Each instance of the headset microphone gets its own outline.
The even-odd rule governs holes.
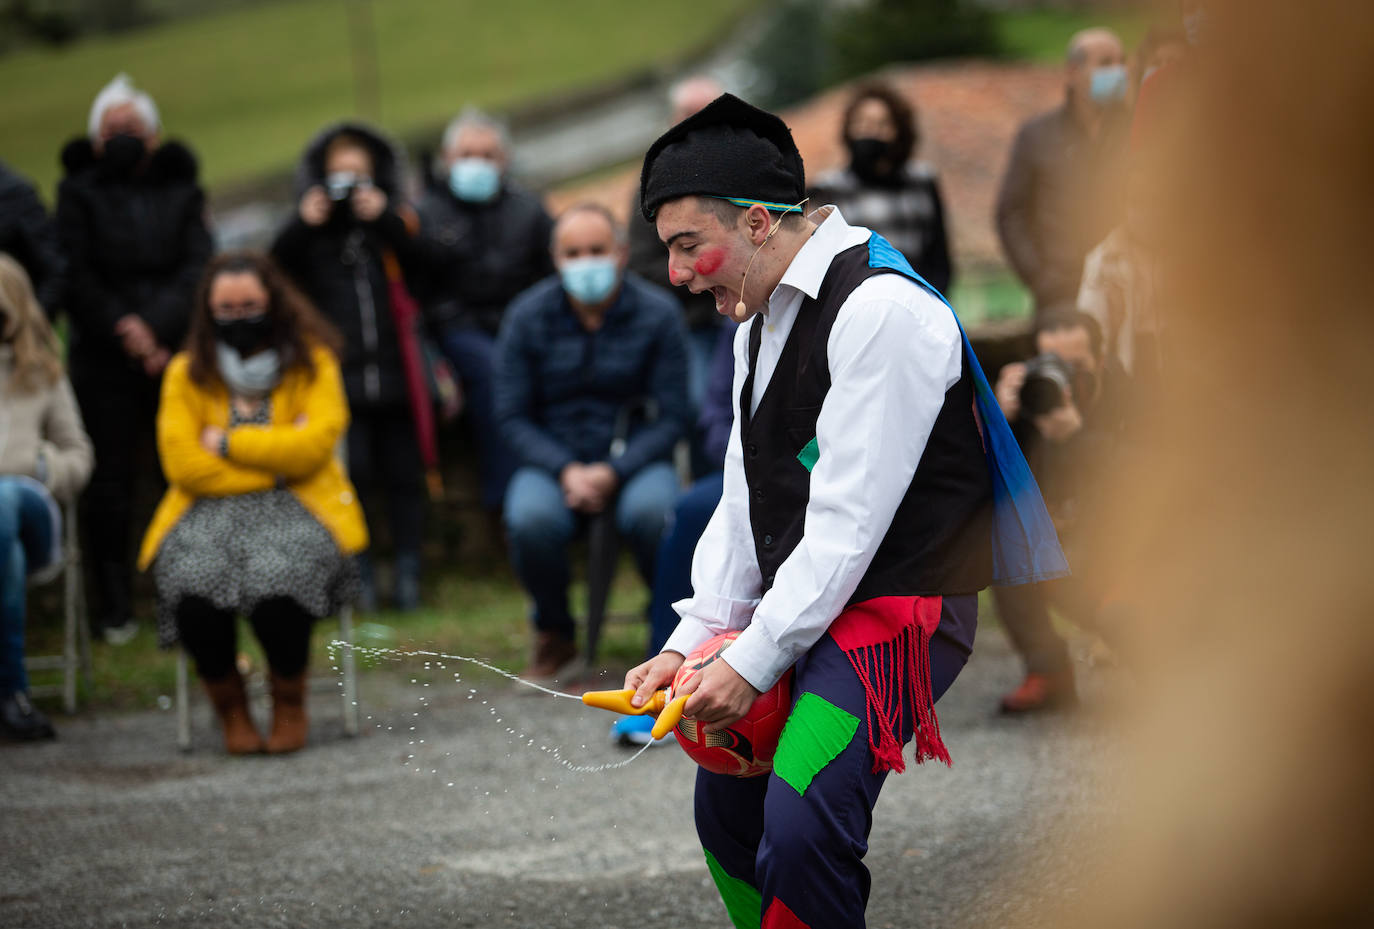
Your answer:
[[[810,197],[804,199],[794,207],[789,208],[778,216],[777,220],[772,224],[763,242],[755,251],[746,267],[741,283],[740,298],[735,307],[732,314],[737,322],[743,323],[748,315],[748,309],[744,301],[745,289],[747,285],[747,277],[754,260],[763,248],[780,227],[787,212],[794,210],[801,212]]]

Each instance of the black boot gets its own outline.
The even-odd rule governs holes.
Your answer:
[[[30,701],[27,694],[20,690],[0,698],[0,735],[7,739],[15,741],[31,741],[55,738],[55,730],[49,721]]]

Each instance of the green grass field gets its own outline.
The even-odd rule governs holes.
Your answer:
[[[366,647],[435,651],[478,658],[517,673],[525,667],[531,639],[524,594],[510,571],[503,567],[492,570],[432,570],[423,608],[407,614],[384,611],[373,615],[355,614],[355,644]],[[141,628],[133,642],[117,648],[96,640],[92,646],[92,686],[79,685],[81,707],[126,710],[150,708],[175,691],[175,653],[158,650],[150,603],[140,610]],[[622,560],[611,594],[599,652],[600,665],[610,669],[626,669],[641,660],[648,641],[648,627],[643,617],[649,594],[627,557]],[[55,654],[61,650],[60,598],[53,593],[35,598],[27,637],[30,654]],[[329,643],[337,637],[338,627],[332,619],[315,625],[311,658],[312,673],[317,676],[331,674]],[[240,622],[239,648],[258,671],[266,666],[250,628]],[[579,637],[586,632],[581,620],[586,599],[585,584],[576,580],[570,590],[570,602],[579,621]],[[495,679],[494,673],[473,666],[462,669],[472,680]],[[34,672],[33,684],[48,684],[61,680],[56,672]],[[388,673],[394,666],[367,661],[359,665],[367,673]],[[60,701],[52,697],[39,702],[55,715],[61,727]]]
[[[83,41],[61,51],[27,50],[0,59],[0,158],[36,182],[50,200],[59,175],[58,152],[65,141],[84,132],[89,106],[100,86],[122,70],[157,99],[168,135],[189,139],[201,158],[205,180],[211,188],[287,169],[319,125],[355,112],[348,3],[337,0],[283,0],[160,25],[132,33]],[[377,38],[381,125],[404,135],[440,125],[467,101],[495,108],[586,87],[653,66],[670,66],[723,32],[750,5],[728,0],[699,0],[691,5],[652,4],[634,0],[589,0],[576,4],[521,0],[499,3],[388,0],[370,3]]]

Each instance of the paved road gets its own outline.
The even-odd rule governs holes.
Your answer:
[[[335,701],[314,697],[311,747],[294,757],[227,758],[218,751],[203,700],[196,708],[196,745],[189,756],[175,751],[172,713],[155,711],[60,721],[61,740],[46,746],[0,746],[0,926],[393,927],[551,927],[726,926],[691,825],[692,765],[674,745],[651,749],[628,766],[596,773],[575,773],[559,761],[590,767],[624,761],[629,754],[606,741],[609,715],[502,683],[467,682],[465,666],[430,667],[414,660],[386,665],[364,678],[365,733],[355,741],[344,737]],[[1071,862],[1038,873],[1029,891],[1012,883],[1023,862],[1060,862],[1073,826],[1098,824],[1113,814],[1110,793],[1099,784],[1116,756],[1109,718],[1101,709],[1032,720],[1005,720],[990,713],[998,693],[1016,680],[1019,670],[999,631],[985,632],[974,660],[939,708],[955,768],[926,766],[889,780],[876,814],[869,861],[874,873],[871,927],[1009,925],[1044,901],[1075,892]],[[1089,706],[1116,702],[1126,685],[1117,672],[1096,672],[1084,682]]]

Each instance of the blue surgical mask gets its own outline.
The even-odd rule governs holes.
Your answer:
[[[619,269],[616,260],[609,256],[591,256],[566,261],[559,266],[559,271],[564,288],[569,295],[582,304],[597,305],[606,300],[616,288],[619,276]]]
[[[1125,98],[1128,82],[1127,69],[1121,65],[1096,67],[1091,74],[1090,95],[1093,101],[1102,104],[1117,102]]]
[[[464,158],[456,161],[451,165],[449,175],[449,185],[455,196],[462,200],[470,202],[484,202],[493,198],[500,189],[501,174],[497,165],[490,161],[480,158]]]

